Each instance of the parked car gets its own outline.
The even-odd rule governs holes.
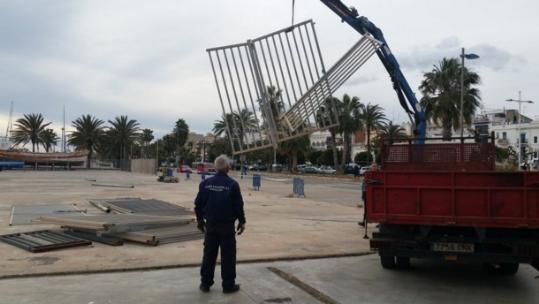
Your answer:
[[[196,168],[197,174],[215,174],[216,172],[215,168],[213,163],[206,162],[202,163],[203,162],[196,164]]]
[[[247,168],[251,171],[267,171],[267,166],[264,164],[255,164],[248,167],[250,168]]]
[[[329,166],[321,166],[319,170],[321,172],[319,173],[326,174],[336,174],[336,170]]]
[[[346,165],[344,169],[344,174],[354,174],[354,173],[357,167],[360,170],[361,167],[358,165],[354,163],[350,163]]]
[[[362,177],[366,172],[371,171],[371,166],[365,166],[361,168],[359,172]]]
[[[178,167],[178,172],[183,173],[191,173],[189,174],[193,173],[193,171],[191,167],[187,165],[181,165],[179,169]]]
[[[320,171],[317,167],[311,166],[306,166],[299,170],[300,173],[305,173],[316,174],[320,173]]]
[[[272,172],[281,172],[283,168],[284,167],[280,164],[272,164],[271,169],[272,167]]]

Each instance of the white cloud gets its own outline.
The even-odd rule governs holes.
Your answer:
[[[193,130],[208,131],[221,113],[205,48],[239,42],[287,26],[290,22],[290,1],[240,0],[186,1],[167,0],[149,1],[135,0],[25,1],[7,0],[0,2],[0,36],[4,37],[0,49],[0,114],[8,115],[5,104],[14,99],[16,114],[40,112],[57,126],[61,121],[62,106],[66,107],[69,122],[81,114],[91,113],[105,120],[124,114],[141,121],[141,126],[154,129],[159,136],[171,128],[178,117],[185,118]],[[539,60],[534,56],[539,50],[539,20],[530,17],[538,4],[531,0],[522,0],[508,12],[504,3],[478,0],[468,4],[468,10],[462,12],[459,7],[468,2],[461,0],[449,3],[424,0],[405,1],[390,0],[386,1],[364,1],[358,9],[382,28],[412,87],[416,88],[421,80],[421,72],[428,70],[444,56],[458,56],[462,44],[482,57],[470,64],[479,71],[484,80],[482,88],[485,103],[522,89],[533,99],[539,99],[539,89],[534,86],[539,73]],[[296,4],[296,21],[312,18],[316,21],[319,40],[327,67],[331,66],[360,36],[318,1],[298,0]],[[377,102],[393,113],[399,106],[387,75],[377,58],[373,57],[342,89],[365,100]],[[513,18],[511,23],[499,22],[514,15],[522,15],[521,19]],[[488,14],[480,10],[488,6]],[[457,14],[460,22],[454,21]]]

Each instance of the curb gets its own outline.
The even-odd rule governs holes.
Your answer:
[[[40,273],[20,274],[0,276],[0,280],[34,278],[42,277],[63,276],[81,275],[90,274],[96,274],[117,273],[128,272],[149,271],[182,268],[200,267],[200,263],[188,263],[184,264],[177,264],[158,266],[137,267],[131,268],[104,269],[98,270],[84,270],[66,271],[58,272]],[[330,254],[314,256],[285,257],[277,258],[271,258],[249,259],[239,261],[236,263],[240,265],[243,264],[268,263],[275,262],[294,261],[313,260],[330,258],[334,258],[357,257],[375,254],[377,252],[369,251],[364,252],[350,253],[334,254]]]

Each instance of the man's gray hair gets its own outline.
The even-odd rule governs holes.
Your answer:
[[[214,164],[216,171],[226,171],[230,166],[230,160],[226,155],[222,154],[215,159]]]

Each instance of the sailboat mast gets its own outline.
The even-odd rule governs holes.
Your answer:
[[[63,107],[63,119],[62,136],[62,152],[66,153],[66,142],[65,125],[65,104]]]
[[[9,136],[10,131],[12,127],[12,123],[13,109],[14,105],[12,100],[11,102],[9,116],[7,126],[6,133],[5,137],[8,138]]]

